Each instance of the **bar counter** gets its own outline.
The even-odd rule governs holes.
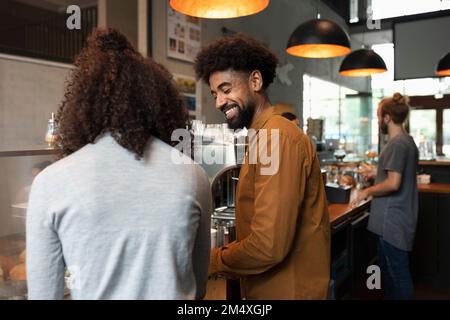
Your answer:
[[[349,204],[329,203],[328,208],[330,219],[332,238],[332,259],[331,272],[335,282],[335,299],[379,299],[379,292],[369,292],[364,286],[367,275],[366,270],[367,266],[375,263],[376,251],[376,237],[366,229],[370,210],[370,200],[364,201],[354,207],[350,204],[360,191],[355,189],[351,193]],[[430,184],[419,184],[418,188],[421,199],[421,213],[417,243],[421,246],[427,242],[421,238],[422,219],[425,217],[433,222],[437,222],[433,208],[430,212],[429,205],[437,203],[437,199],[433,198],[426,202],[423,196],[433,197],[450,194],[450,184],[440,183],[432,183]],[[209,280],[206,299],[226,300],[226,279]],[[426,256],[416,248],[413,253],[413,270],[422,268],[418,261],[417,256],[421,260]],[[446,205],[440,209],[446,210]],[[427,246],[426,252],[431,252]]]
[[[450,160],[422,160],[420,161],[419,162],[419,166],[450,166]]]
[[[347,217],[351,216],[369,207],[370,205],[370,201],[366,201],[361,203],[354,207],[350,205],[351,201],[356,197],[359,191],[357,190],[353,190],[351,195],[351,199],[349,204],[340,204],[332,203],[328,205],[328,207],[330,218],[330,222],[332,226],[337,224]],[[440,183],[433,183],[429,184],[418,184],[418,192],[423,193],[450,194],[450,184]]]
[[[423,193],[427,193],[446,194],[450,194],[450,184],[442,183],[433,183],[429,184],[418,184],[419,192]]]
[[[332,232],[332,234],[338,234],[355,218],[353,217],[361,216],[361,214],[368,211],[370,207],[370,201],[365,201],[354,207],[349,204],[329,204],[328,207]],[[222,278],[216,279],[210,279],[208,282],[207,294],[205,298],[207,300],[226,300],[226,290],[227,284],[226,280]],[[350,202],[356,197],[359,191],[355,190],[351,193]],[[333,257],[335,255],[332,253]]]
[[[353,190],[350,199],[350,203],[346,204],[329,203],[328,208],[330,219],[330,223],[332,227],[340,223],[345,219],[354,215],[370,207],[370,201],[366,201],[362,202],[354,207],[350,206],[352,201],[358,194],[360,190]]]

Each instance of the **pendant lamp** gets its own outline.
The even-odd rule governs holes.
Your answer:
[[[340,66],[339,73],[344,76],[355,77],[359,77],[370,76],[374,74],[382,73],[387,71],[386,65],[383,59],[376,53],[372,49],[362,49],[356,50],[347,55]]]
[[[170,6],[175,10],[186,15],[202,18],[220,19],[240,17],[255,14],[264,10],[269,4],[270,0],[170,0]]]
[[[439,76],[450,76],[450,51],[449,53],[442,57],[439,62],[437,67],[436,74]]]
[[[317,18],[306,22],[300,25],[292,34],[289,39],[286,51],[289,54],[300,57],[309,58],[328,58],[340,56],[347,54],[351,51],[349,37],[345,31],[334,22],[329,20]]]

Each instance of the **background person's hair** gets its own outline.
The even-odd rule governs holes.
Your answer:
[[[276,55],[274,54],[260,42],[241,34],[237,34],[232,36],[221,38],[202,50],[197,56],[194,66],[197,78],[201,79],[208,84],[210,75],[218,71],[222,71],[231,70],[249,73],[256,70],[260,71],[263,79],[263,86],[265,90],[274,80],[276,73],[276,68],[279,61]]]
[[[385,98],[380,102],[381,108],[381,116],[384,117],[387,113],[391,117],[393,122],[396,124],[403,124],[407,118],[410,110],[409,103],[409,98],[397,92],[393,96],[389,98]]]
[[[298,118],[296,115],[290,112],[285,112],[281,114],[281,116],[291,121],[292,121]]]
[[[45,169],[47,167],[53,163],[50,161],[42,161],[44,162],[35,163],[32,167],[32,169],[37,169],[41,171]]]
[[[166,69],[149,58],[145,58],[135,50],[125,36],[113,29],[95,30],[87,40],[87,46],[80,52],[75,61],[75,68],[72,72],[70,80],[56,118],[58,129],[57,145],[60,150],[60,157],[66,156],[95,141],[98,136],[106,132],[110,132],[113,138],[123,147],[134,153],[137,158],[141,158],[149,139],[154,136],[171,145],[171,133],[178,128],[185,128],[188,120],[188,112],[183,99],[172,80],[172,76]]]

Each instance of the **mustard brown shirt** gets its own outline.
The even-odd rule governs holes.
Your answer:
[[[278,171],[271,175],[263,175],[261,169],[265,168],[261,161],[253,164],[249,162],[249,155],[247,151],[245,162],[241,168],[236,197],[236,218],[237,240],[224,247],[211,249],[210,273],[220,272],[240,276],[242,297],[248,299],[326,299],[328,292],[330,265],[330,225],[324,186],[321,176],[320,165],[313,145],[308,137],[292,123],[280,116],[274,114],[274,110],[271,106],[253,121],[251,128],[258,131],[266,128],[268,137],[269,151],[271,144],[271,130],[278,129],[279,158]]]

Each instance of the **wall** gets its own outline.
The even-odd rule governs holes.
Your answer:
[[[65,81],[70,71],[71,65],[61,64],[32,59],[11,56],[0,54],[0,151],[39,148],[46,147],[44,139],[47,127],[47,122],[52,112],[56,112],[64,94]],[[25,198],[19,199],[18,195],[31,183],[31,170],[34,164],[51,158],[47,156],[38,156],[36,157],[14,157],[0,158],[0,237],[7,235],[24,232],[25,225],[24,219],[19,217],[24,215],[24,210],[11,207],[12,205],[21,202],[26,202]]]
[[[52,112],[56,112],[63,97],[65,81],[69,73],[71,65],[47,62],[40,60],[16,57],[0,54],[0,150],[36,147],[43,144],[47,126],[47,122]]]
[[[305,73],[330,81],[341,84],[357,91],[369,92],[371,82],[366,78],[355,79],[343,77],[338,74],[339,66],[343,58],[323,59],[305,59],[289,56],[285,52],[285,47],[291,33],[302,23],[316,16],[316,1],[306,1],[277,0],[271,2],[269,7],[264,11],[256,15],[241,18],[222,20],[202,19],[202,40],[204,47],[222,35],[222,26],[234,31],[239,31],[266,43],[279,57],[282,65],[289,62],[293,64],[295,69],[289,73],[290,78],[293,83],[291,86],[287,86],[276,80],[269,90],[269,95],[273,104],[284,103],[293,104],[298,115],[302,114],[303,85],[301,76]],[[166,18],[167,1],[152,1],[153,53],[153,59],[167,66],[171,71],[194,76],[193,64],[166,58],[166,37],[167,33]],[[209,123],[224,122],[223,116],[214,109],[214,101],[210,96],[208,87],[202,84],[202,113],[205,120]],[[345,29],[347,28],[344,20],[325,5],[321,5],[321,16],[336,22]],[[360,48],[360,44],[355,42],[354,49]]]
[[[270,89],[269,94],[273,104],[284,103],[293,105],[298,114],[302,114],[302,74],[307,73],[361,91],[369,91],[368,79],[353,79],[340,76],[337,71],[342,58],[326,59],[305,59],[288,56],[284,50],[289,36],[299,24],[316,16],[315,1],[271,0],[269,8],[257,15],[242,18],[223,20],[202,20],[203,46],[222,36],[222,27],[248,34],[266,43],[280,58],[282,65],[290,61],[296,68],[289,73],[293,86],[287,86],[276,80]],[[51,112],[56,110],[63,94],[64,80],[67,74],[67,67],[22,62],[0,58],[0,144],[6,145],[12,138],[15,144],[36,144],[45,130],[45,124]],[[165,65],[173,72],[194,76],[193,64],[167,58],[166,47],[167,24],[166,19],[167,1],[152,0],[152,55],[155,60]],[[99,0],[99,17],[105,11],[104,19],[108,25],[116,27],[126,34],[134,44],[138,46],[138,0],[125,1],[119,0]],[[214,102],[206,85],[201,84],[202,117],[209,123],[224,122],[224,117],[214,109]],[[321,12],[323,18],[330,18],[345,27],[345,21],[323,4]],[[43,85],[36,86],[35,82]],[[360,47],[356,43],[355,48]]]
[[[113,27],[119,30],[124,34],[137,49],[138,45],[138,4],[141,0],[129,0],[125,1],[121,0],[97,0],[97,10],[98,14],[97,19],[99,28]]]

